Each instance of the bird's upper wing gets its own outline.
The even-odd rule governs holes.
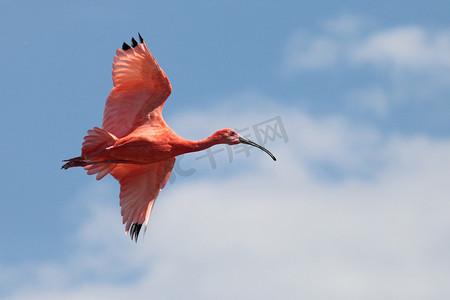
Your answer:
[[[104,112],[102,128],[120,138],[127,135],[136,128],[149,121],[151,112],[155,111],[159,115],[161,114],[162,106],[171,92],[171,85],[164,72],[159,66],[140,35],[139,34],[140,44],[133,37],[131,47],[124,43],[122,49],[117,49],[114,59],[112,74],[114,87],[107,99]]]
[[[175,162],[175,157],[167,160],[151,164],[144,165],[122,164],[118,164],[111,173],[120,183],[121,187],[120,192],[120,198],[121,212],[123,219],[123,224],[125,224],[127,233],[131,229],[130,233],[131,238],[137,240],[142,223],[147,226],[154,203],[161,189],[163,189],[169,178]],[[138,227],[137,231],[132,229]]]

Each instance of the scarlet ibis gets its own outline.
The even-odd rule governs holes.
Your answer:
[[[81,155],[64,161],[63,169],[74,167],[84,167],[88,175],[97,174],[95,179],[99,180],[110,173],[120,184],[120,206],[126,233],[137,242],[143,224],[147,227],[152,209],[159,193],[164,187],[174,166],[176,156],[186,153],[204,150],[216,144],[225,144],[232,145],[242,143],[256,147],[264,151],[275,161],[274,155],[265,148],[241,136],[234,129],[221,129],[201,141],[192,141],[181,138],[163,121],[162,108],[172,89],[168,79],[149,50],[139,33],[139,44],[133,37],[130,45],[123,43],[122,49],[117,49],[114,59],[112,74],[114,85],[106,101],[103,117],[102,128],[95,127],[88,131],[82,144]]]

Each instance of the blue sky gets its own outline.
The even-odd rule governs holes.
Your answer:
[[[314,298],[359,299],[369,294],[382,299],[447,299],[450,293],[444,278],[450,277],[449,175],[450,165],[450,26],[448,1],[313,1],[186,1],[77,1],[1,1],[0,20],[2,38],[0,84],[2,93],[1,128],[2,186],[0,220],[3,230],[0,252],[0,297],[7,299],[79,299],[120,299],[126,296],[146,296],[158,299],[274,299],[281,295],[283,299]],[[144,241],[134,245],[123,235],[118,204],[118,184],[110,177],[98,182],[80,170],[60,171],[61,160],[78,154],[85,131],[100,125],[105,101],[112,86],[111,69],[115,49],[140,32],[173,85],[173,92],[163,109],[166,122],[186,139],[201,139],[221,128],[230,127],[243,130],[250,138],[257,139],[255,126],[277,117],[285,128],[264,144],[279,158],[275,163],[255,149],[247,153],[238,148],[215,147],[215,167],[200,153],[184,156],[167,187],[158,198]],[[188,176],[182,170],[196,170]]]

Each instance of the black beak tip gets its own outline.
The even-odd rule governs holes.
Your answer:
[[[242,143],[256,147],[267,153],[275,162],[276,160],[276,159],[274,155],[268,150],[260,145],[259,145],[252,141],[242,137],[239,137],[239,141]]]

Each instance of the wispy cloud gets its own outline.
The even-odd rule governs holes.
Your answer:
[[[426,71],[430,69],[443,68],[450,68],[450,30],[443,30],[439,31],[433,30],[428,30],[420,26],[405,26],[377,31],[370,33],[363,40],[358,43],[351,56],[353,61],[357,63],[366,63],[378,66],[387,67],[406,68],[407,70]]]
[[[357,109],[370,111],[377,116],[382,117],[386,116],[388,113],[389,103],[390,97],[389,93],[382,88],[378,86],[369,87],[351,90],[347,93],[346,97],[349,105],[358,106]]]
[[[379,117],[387,117],[393,106],[400,105],[405,103],[417,105],[416,109],[424,110],[420,106],[424,103],[432,103],[436,106],[446,102],[446,96],[449,92],[450,80],[450,28],[429,28],[418,25],[398,25],[389,27],[377,25],[374,21],[351,15],[346,15],[334,19],[324,20],[317,29],[300,29],[289,38],[286,45],[283,66],[284,72],[293,76],[297,74],[338,74],[343,77],[347,78],[347,82],[352,79],[355,84],[343,87],[338,96],[347,99],[343,102],[351,103],[352,109],[356,108]],[[433,111],[439,115],[439,110]]]
[[[285,65],[288,71],[293,72],[302,69],[310,70],[311,69],[319,69],[333,66],[339,62],[339,57],[342,52],[341,45],[337,43],[334,39],[328,36],[322,36],[312,37],[308,32],[298,31],[290,40],[287,47],[287,56],[285,61]]]
[[[354,65],[366,64],[371,66],[389,69],[395,67],[421,71],[438,68],[450,68],[450,30],[432,30],[417,25],[370,29],[366,24],[363,19],[351,16],[347,16],[325,21],[320,32],[314,32],[301,30],[292,36],[287,46],[285,62],[286,67],[295,70],[331,67],[341,64]]]

